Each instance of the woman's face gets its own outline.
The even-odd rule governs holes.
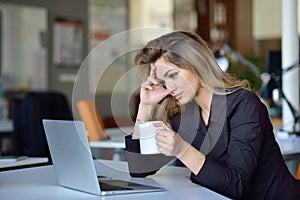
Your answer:
[[[199,88],[200,90],[199,84],[196,77],[191,71],[184,69],[180,68],[173,64],[165,61],[164,58],[161,58],[154,63],[156,67],[156,75],[157,77],[166,88],[167,89],[171,91],[170,94],[182,105],[183,105],[193,100],[198,92]]]

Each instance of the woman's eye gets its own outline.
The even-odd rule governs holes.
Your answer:
[[[172,79],[176,78],[176,77],[178,74],[178,72],[173,72],[175,73],[171,73],[169,76],[169,78],[173,78]]]

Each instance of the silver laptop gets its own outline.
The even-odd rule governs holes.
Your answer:
[[[50,120],[44,119],[43,124],[55,171],[58,182],[59,185],[70,188],[94,194],[99,195],[125,194],[129,193],[148,192],[164,191],[163,188],[144,185],[123,180],[103,179],[104,180],[98,179],[88,140],[86,131],[83,121]]]

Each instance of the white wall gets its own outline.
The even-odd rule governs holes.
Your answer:
[[[173,0],[130,0],[130,6],[131,10],[130,17],[130,27],[133,28],[154,27],[169,28],[173,28]]]
[[[266,39],[281,38],[282,30],[282,11],[281,4],[286,0],[253,0],[253,35],[254,39]],[[300,31],[300,17],[299,13],[300,9],[300,5],[299,0],[298,1],[298,34]]]
[[[253,38],[256,39],[265,39],[280,38],[281,36],[281,0],[253,0]]]
[[[139,44],[145,45],[149,41],[162,34],[162,32],[159,32],[155,35],[153,31],[147,31],[147,29],[156,28],[156,29],[161,28],[174,29],[173,18],[173,0],[150,0],[152,1],[146,0],[130,0],[130,17],[129,15],[130,21],[130,29],[146,29],[140,32],[142,34],[137,37],[135,35],[131,42],[136,43],[132,45]]]

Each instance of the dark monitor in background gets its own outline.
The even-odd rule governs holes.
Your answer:
[[[282,63],[281,51],[269,50],[266,51],[265,60],[265,71],[269,74],[278,78],[271,78],[265,88],[262,88],[261,94],[262,98],[267,99],[272,99],[273,90],[278,88],[281,89],[282,79],[281,73]]]

